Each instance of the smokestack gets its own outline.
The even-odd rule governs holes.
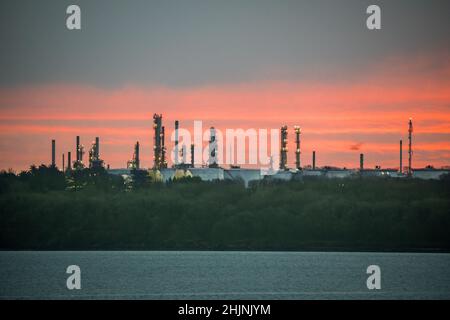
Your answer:
[[[316,151],[313,151],[312,167],[314,171],[316,168]]]
[[[364,154],[361,153],[360,156],[360,171],[363,171],[364,169]]]
[[[194,159],[195,145],[193,144],[191,144],[191,167],[194,168],[195,166],[194,167],[195,161],[194,163],[195,157]]]
[[[408,176],[411,176],[412,174],[412,135],[413,129],[412,120],[410,117],[409,122],[408,137],[409,141],[409,145],[408,156],[409,154],[408,163]]]
[[[76,160],[77,162],[80,161],[80,137],[78,136],[76,136]]]
[[[175,146],[174,151],[175,155],[174,159],[175,165],[178,165],[178,160],[179,152],[178,148],[179,140],[179,131],[178,133],[179,127],[179,122],[177,119],[175,122]]]
[[[68,152],[68,161],[67,170],[70,171],[71,169],[71,152]]]
[[[63,152],[62,157],[62,172],[65,172],[65,155]]]
[[[300,156],[300,136],[301,130],[299,126],[295,126],[294,129],[295,129],[296,139],[296,152],[295,150],[296,156],[296,167],[299,171],[301,169]]]
[[[138,149],[140,149],[139,142],[136,142],[135,147],[135,157],[136,169],[139,170],[140,168],[140,161],[139,154],[140,150]]]
[[[281,126],[281,140],[280,159],[280,169],[283,170],[287,169],[287,150],[288,152],[287,143],[287,137],[288,133],[287,130],[287,126],[283,126],[282,128]]]
[[[400,162],[399,173],[402,173],[403,171],[403,166],[402,151],[402,140],[400,140]]]
[[[52,143],[52,164],[50,164],[54,167],[56,166],[55,159],[55,152],[56,146],[56,142],[53,138]]]

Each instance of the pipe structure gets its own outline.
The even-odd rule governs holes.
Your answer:
[[[89,167],[92,168],[99,168],[103,167],[103,160],[100,159],[99,152],[99,137],[96,137],[94,142],[93,143],[89,152]]]
[[[73,168],[76,169],[80,169],[84,168],[83,161],[84,149],[83,145],[80,144],[80,137],[78,136],[76,136],[76,160],[73,165]]]
[[[412,174],[412,135],[413,129],[412,120],[410,117],[409,122],[408,137],[409,143],[408,156],[408,176],[411,176]]]
[[[280,170],[286,170],[287,168],[287,150],[288,152],[287,143],[287,137],[288,135],[287,126],[282,126],[284,127],[281,127],[281,139],[280,158]]]
[[[82,145],[80,145],[79,148],[79,162],[82,163],[83,161],[83,156],[85,152],[84,150],[84,146]]]
[[[301,154],[300,147],[300,138],[301,130],[299,126],[295,126],[294,128],[296,137],[296,152],[295,150],[296,156],[296,168],[297,170],[301,170],[300,154]]]
[[[153,118],[154,138],[154,147],[153,145],[154,151],[154,169],[160,169],[162,166],[161,158],[162,154],[161,138],[162,116],[161,114],[154,114]]]
[[[67,170],[70,171],[71,169],[71,153],[69,150],[68,155],[68,161]]]
[[[80,137],[78,136],[76,136],[76,160],[77,162],[80,161]]]
[[[138,170],[140,169],[139,148],[139,142],[136,142],[135,147],[134,145],[134,150],[132,159],[127,162],[127,168],[130,169],[134,170]]]
[[[97,160],[99,159],[99,137],[96,137],[95,140],[95,151],[94,155]]]
[[[140,168],[140,155],[139,157],[140,147],[139,142],[136,142],[135,146],[134,157],[135,165],[137,170],[141,169]]]
[[[162,126],[161,131],[161,168],[167,168],[166,150],[165,143],[165,128],[166,127]]]
[[[88,153],[89,167],[89,168],[93,168],[96,160],[95,156],[96,152],[96,147],[95,140],[92,144],[90,149]]]

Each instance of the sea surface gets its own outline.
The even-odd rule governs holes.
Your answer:
[[[0,299],[450,299],[450,254],[412,253],[344,253],[322,252],[260,252],[154,251],[69,251],[52,252],[32,251],[19,252],[5,251],[0,253]],[[66,281],[69,276],[66,272],[68,265],[78,265],[81,271],[81,290],[67,290]],[[368,276],[366,272],[369,265],[379,265],[381,272],[381,290],[368,290],[366,283]]]

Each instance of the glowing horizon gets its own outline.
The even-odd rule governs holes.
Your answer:
[[[131,86],[105,89],[79,85],[42,85],[0,89],[0,119],[1,151],[0,169],[24,170],[32,164],[50,163],[51,138],[57,141],[57,165],[61,165],[61,154],[71,150],[74,155],[75,136],[80,135],[83,142],[87,147],[96,135],[100,137],[102,159],[113,168],[124,167],[132,155],[133,145],[138,140],[141,145],[141,162],[144,167],[152,167],[153,113],[163,113],[163,123],[166,127],[166,144],[170,151],[173,146],[169,139],[176,119],[180,121],[180,127],[192,130],[193,120],[203,120],[205,130],[213,126],[225,132],[225,128],[236,129],[277,129],[286,124],[289,128],[289,149],[294,150],[293,125],[299,125],[302,129],[302,165],[310,165],[312,149],[317,152],[317,165],[355,168],[359,166],[359,153],[365,153],[365,167],[370,168],[376,166],[398,168],[399,140],[403,138],[406,157],[407,126],[408,120],[412,116],[414,123],[413,150],[413,167],[423,167],[427,165],[438,167],[450,166],[450,68],[446,65],[434,74],[429,74],[425,77],[411,69],[406,73],[394,72],[387,66],[356,81],[339,83],[275,82],[266,81],[241,84],[216,85],[190,88],[180,88]],[[288,156],[288,165],[293,167],[295,154],[291,151]],[[403,71],[409,68],[410,62],[406,62]]]
[[[243,3],[232,1],[150,1],[113,2],[104,0],[80,1],[82,30],[68,30],[65,22],[67,2],[44,1],[9,1],[0,13],[4,26],[1,39],[0,80],[0,169],[24,170],[32,164],[51,163],[51,139],[56,139],[57,163],[61,167],[61,153],[74,152],[76,134],[87,148],[96,136],[100,137],[100,157],[113,168],[124,167],[132,156],[134,142],[140,141],[142,167],[152,167],[152,117],[154,113],[162,114],[168,138],[177,119],[181,128],[191,129],[195,120],[203,121],[205,130],[211,126],[221,129],[278,129],[286,124],[289,128],[288,165],[294,167],[294,124],[302,128],[301,165],[310,165],[312,150],[317,151],[317,166],[359,168],[359,154],[364,152],[366,168],[399,166],[399,140],[403,138],[405,157],[409,117],[414,119],[413,167],[450,166],[450,43],[448,39],[450,2],[439,1],[403,0],[382,2],[381,30],[369,30],[366,23],[368,2],[359,0],[271,1],[247,0]],[[174,146],[166,138],[168,149]]]

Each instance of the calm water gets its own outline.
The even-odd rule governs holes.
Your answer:
[[[289,252],[148,252],[119,251],[115,252],[0,252],[0,298],[23,298],[56,299],[77,298],[88,299],[296,299],[450,299],[450,254],[368,253],[311,253]],[[366,267],[372,263],[381,267],[381,291],[368,290],[366,286]],[[66,267],[73,264],[80,266],[82,289],[69,291],[66,287]]]

